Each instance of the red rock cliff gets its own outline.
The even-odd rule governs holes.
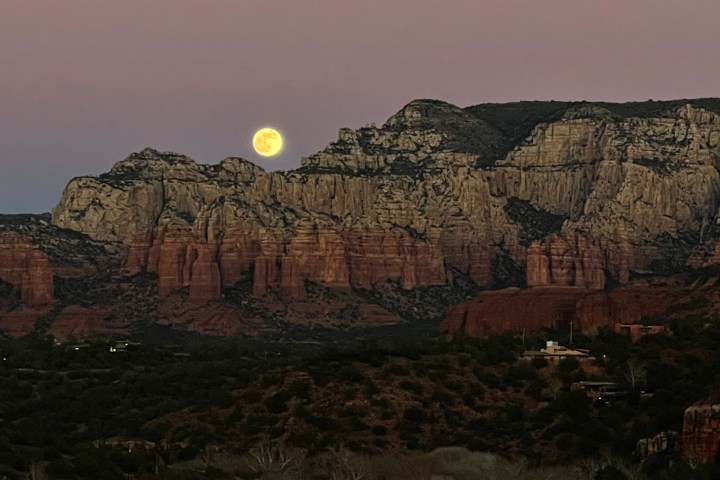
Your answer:
[[[608,262],[605,255],[600,246],[592,244],[588,239],[578,236],[566,235],[551,235],[541,243],[537,241],[532,243],[528,249],[527,256],[527,283],[529,287],[554,285],[561,286],[574,286],[592,289],[602,289],[605,285],[605,269]],[[626,263],[613,266],[615,271],[622,271],[621,276],[625,279],[627,267]]]
[[[159,296],[166,296],[181,287],[189,287],[190,297],[197,300],[219,300],[221,286],[233,286],[244,272],[254,265],[253,292],[256,297],[266,296],[269,289],[276,289],[290,299],[302,299],[305,294],[304,281],[309,280],[334,289],[368,288],[378,281],[397,280],[406,290],[419,286],[444,284],[446,278],[438,231],[431,231],[425,239],[414,238],[404,231],[386,231],[369,229],[344,232],[311,224],[306,224],[297,227],[291,234],[259,230],[256,241],[246,234],[228,233],[215,243],[207,242],[193,234],[188,227],[177,225],[155,230],[153,234],[139,236],[133,241],[125,268],[132,274],[145,268],[158,274]]]
[[[628,286],[609,293],[577,288],[546,287],[523,290],[516,288],[483,292],[473,299],[451,307],[443,323],[443,329],[452,335],[460,333],[478,337],[506,331],[538,330],[542,328],[567,328],[572,321],[574,330],[586,330],[593,327],[610,326],[616,323],[636,323],[644,316],[662,313],[682,296],[681,292],[663,288],[652,288],[645,286]]]
[[[716,396],[697,403],[687,408],[684,415],[683,428],[681,439],[682,454],[687,459],[707,463],[712,463],[716,460],[720,446],[720,400]]]
[[[291,299],[303,298],[307,279],[336,288],[367,287],[384,280],[396,280],[406,289],[445,282],[445,265],[470,277],[480,286],[518,284],[526,267],[528,286],[556,286],[600,290],[608,282],[608,274],[623,285],[632,271],[643,274],[678,270],[688,264],[690,243],[707,243],[720,219],[720,175],[714,165],[720,154],[720,115],[700,107],[717,108],[706,102],[668,105],[667,112],[650,118],[642,107],[637,116],[609,105],[543,105],[554,113],[537,112],[536,125],[497,123],[505,106],[458,107],[435,100],[416,100],[407,105],[379,128],[342,129],[336,142],[302,160],[302,168],[285,172],[268,172],[239,158],[228,158],[216,165],[201,165],[180,154],[144,149],[115,164],[105,175],[72,179],[52,215],[52,224],[85,233],[95,240],[116,241],[132,247],[127,263],[130,272],[145,268],[159,273],[161,296],[186,286],[198,300],[218,298],[218,285],[232,285],[254,266],[253,295],[262,296],[274,289]]]
[[[190,228],[182,225],[170,225],[150,233],[140,234],[133,240],[126,262],[126,269],[130,273],[136,273],[145,268],[158,274],[158,293],[162,298],[181,287],[189,287],[190,298],[196,300],[219,300],[222,279],[218,262],[216,246],[199,240],[194,237]]]
[[[6,235],[0,239],[0,279],[16,286],[19,290],[23,303],[29,306],[41,306],[51,304],[54,299],[53,272],[46,255],[31,244],[28,239],[18,235]]]

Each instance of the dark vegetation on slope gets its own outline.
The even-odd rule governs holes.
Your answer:
[[[560,119],[568,108],[577,103],[571,102],[564,102],[525,101],[512,103],[494,104],[481,104],[465,108],[468,113],[489,123],[502,132],[504,136],[502,146],[497,153],[496,159],[502,158],[511,150],[530,134],[533,129],[539,124],[552,122]]]
[[[486,122],[500,131],[504,137],[501,148],[497,152],[497,159],[501,158],[524,140],[538,124],[554,122],[561,119],[570,108],[585,106],[592,106],[606,109],[622,118],[638,117],[643,118],[673,116],[676,109],[688,104],[714,112],[720,113],[720,98],[705,98],[701,99],[683,99],[667,101],[654,101],[617,103],[603,102],[571,101],[525,101],[517,102],[480,104],[468,107],[463,110]]]
[[[508,199],[504,209],[510,219],[519,224],[523,227],[519,240],[521,245],[528,246],[534,241],[539,241],[545,239],[549,234],[560,231],[563,223],[567,218],[565,216],[553,214],[545,210],[535,207],[528,201],[513,197]]]
[[[117,254],[123,249],[118,245],[93,240],[85,234],[72,230],[60,228],[51,224],[50,214],[23,214],[21,215],[0,215],[0,235],[11,233],[19,234],[27,237],[33,245],[35,245],[47,254],[52,265],[56,267],[81,267],[87,263],[100,268],[107,268],[117,265]]]
[[[681,427],[684,409],[720,386],[720,355],[715,347],[720,338],[720,325],[687,321],[670,337],[649,337],[634,345],[623,336],[604,329],[590,336],[576,335],[574,346],[590,348],[600,360],[590,369],[570,359],[553,366],[543,361],[517,361],[521,339],[506,334],[482,340],[434,338],[393,350],[368,343],[361,347],[271,344],[256,342],[209,341],[193,346],[135,346],[122,353],[109,353],[106,345],[96,343],[76,351],[73,345],[54,345],[49,341],[0,342],[0,353],[9,360],[0,363],[0,466],[0,472],[20,472],[39,459],[54,478],[119,478],[153,472],[159,454],[164,468],[196,457],[200,459],[215,451],[240,454],[257,445],[270,442],[320,455],[336,444],[371,455],[404,450],[427,451],[450,445],[528,459],[531,464],[571,464],[598,455],[625,457],[629,463],[638,440]],[[572,382],[585,379],[610,379],[620,382],[632,394],[611,404],[595,403],[568,388]],[[653,478],[676,478],[683,462],[672,450],[645,461],[641,467]],[[629,385],[625,372],[631,362],[641,362],[647,385]],[[102,445],[111,439],[154,442],[134,451]],[[526,347],[537,347],[548,337],[568,342],[559,331],[527,339]],[[654,388],[654,397],[640,397],[639,389]],[[192,478],[224,478],[204,475]]]
[[[463,109],[439,100],[419,99],[411,102],[388,120],[382,128],[391,131],[401,131],[409,129],[434,130],[446,134],[446,140],[440,147],[444,150],[476,154],[488,161],[495,160],[497,154],[503,143],[503,135],[497,128],[484,120],[470,114]],[[419,113],[419,117],[406,118],[404,113],[408,110]]]

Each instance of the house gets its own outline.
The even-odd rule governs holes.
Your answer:
[[[546,347],[538,351],[525,351],[521,356],[522,358],[530,360],[534,358],[544,358],[548,360],[555,361],[571,357],[579,360],[592,359],[589,354],[589,350],[583,349],[571,349],[560,345],[555,341],[546,341]]]
[[[618,383],[606,381],[579,381],[581,382],[576,382],[571,385],[571,391],[584,391],[589,399],[598,400],[621,397],[628,393],[620,390]]]
[[[633,343],[637,341],[644,336],[651,335],[656,335],[665,333],[666,329],[664,325],[653,325],[631,324],[622,324],[616,323],[613,330],[617,333],[626,333],[630,338]]]

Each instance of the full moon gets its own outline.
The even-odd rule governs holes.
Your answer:
[[[252,140],[254,150],[261,156],[269,157],[277,155],[281,150],[283,145],[283,141],[282,137],[278,131],[272,128],[262,128],[255,133]]]

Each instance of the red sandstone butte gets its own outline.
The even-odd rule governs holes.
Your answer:
[[[527,252],[527,283],[529,287],[554,285],[561,286],[575,286],[593,289],[601,289],[605,286],[604,255],[600,247],[593,244],[585,238],[572,235],[555,235],[548,236],[542,243],[536,241],[531,244]]]
[[[250,269],[253,263],[260,253],[260,246],[258,242],[252,239],[250,235],[235,229],[229,229],[224,235],[220,244],[218,256],[218,261],[220,269],[222,285],[228,287],[235,285],[241,278],[242,274]]]
[[[447,281],[439,229],[430,230],[425,238],[415,238],[403,230],[366,229],[342,231],[310,224],[298,225],[292,233],[259,229],[256,242],[247,234],[236,231],[229,231],[221,237],[208,241],[201,238],[186,225],[171,224],[157,229],[153,232],[134,235],[125,264],[126,271],[131,274],[146,270],[158,274],[158,294],[163,298],[182,287],[188,287],[193,300],[208,301],[221,299],[221,287],[232,287],[254,264],[253,297],[265,297],[270,290],[276,290],[291,301],[299,301],[305,298],[305,281],[312,281],[337,290],[348,291],[353,287],[368,288],[379,281],[396,280],[407,290],[420,286],[441,285]]]
[[[572,322],[575,330],[583,330],[603,326],[612,326],[616,323],[630,324],[639,322],[644,316],[656,315],[665,311],[681,296],[677,290],[639,285],[625,287],[609,292],[572,287],[539,287],[528,289],[513,288],[482,292],[474,298],[450,308],[443,323],[443,330],[451,334],[466,334],[477,338],[505,331],[538,330],[542,328],[564,328]]]
[[[219,299],[221,295],[221,279],[220,268],[213,258],[213,252],[209,246],[205,245],[198,245],[194,247],[196,255],[192,264],[190,276],[189,280],[190,284],[189,295],[192,300],[212,300]]]
[[[332,229],[305,226],[297,228],[294,236],[284,245],[278,236],[270,235],[260,240],[262,254],[256,259],[252,293],[257,297],[265,296],[270,288],[277,288],[284,296],[299,301],[305,297],[304,281],[309,280],[339,290],[348,290],[352,287],[367,288],[380,281],[398,280],[404,289],[412,289],[419,286],[444,284],[446,279],[443,257],[439,244],[439,232],[431,232],[427,239],[416,239],[404,232],[367,229],[338,232]]]
[[[195,300],[206,301],[220,299],[221,279],[220,268],[216,260],[216,248],[211,244],[197,242],[189,228],[180,226],[169,226],[153,234],[146,233],[135,237],[129,251],[125,266],[128,273],[136,273],[145,268],[151,272],[156,272],[158,276],[158,295],[164,297],[182,287],[189,287],[190,297]]]
[[[183,326],[190,331],[194,331],[204,335],[223,336],[234,336],[242,334],[254,337],[267,328],[262,320],[257,318],[244,318],[240,311],[230,306],[217,303],[207,303],[201,304],[191,301],[185,301],[176,297],[171,297],[162,302],[159,308],[160,317],[159,324]]]
[[[49,313],[51,307],[21,307],[23,306],[7,311],[0,311],[0,330],[12,338],[20,338],[30,333],[34,330],[36,322],[40,317]]]
[[[28,306],[45,306],[53,303],[54,299],[53,272],[46,254],[34,247],[26,237],[14,234],[9,234],[0,238],[0,279],[13,285],[19,289],[22,302]]]
[[[715,462],[720,446],[720,397],[716,394],[692,405],[685,410],[681,440],[682,454],[686,459],[703,463],[711,463]]]
[[[63,339],[76,339],[78,340],[90,338],[100,335],[123,334],[128,333],[125,329],[108,325],[104,320],[110,313],[103,310],[92,308],[87,308],[76,305],[69,305],[63,309],[53,321],[48,331],[49,334],[56,338]]]

